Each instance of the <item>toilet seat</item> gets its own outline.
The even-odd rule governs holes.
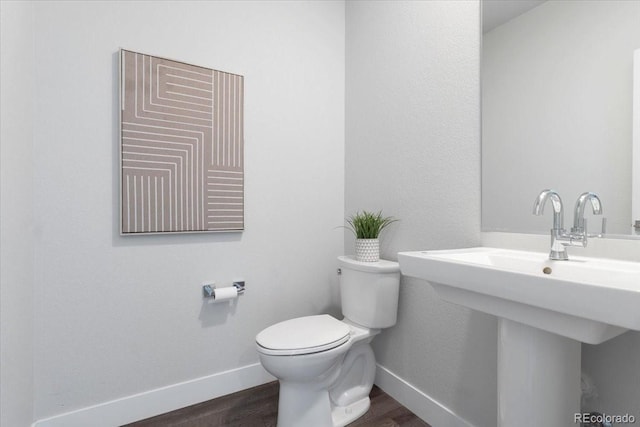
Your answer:
[[[266,355],[285,356],[301,355],[322,352],[335,348],[347,342],[350,337],[350,329],[348,325],[329,315],[308,316],[287,320],[268,327],[256,336],[256,341],[258,345],[258,351]]]

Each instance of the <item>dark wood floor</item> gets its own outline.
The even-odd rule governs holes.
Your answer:
[[[208,401],[151,418],[130,424],[124,427],[275,427],[276,423],[279,387],[277,381]],[[360,427],[431,427],[389,396],[375,385],[370,395],[371,399],[371,407],[365,415],[348,426]]]

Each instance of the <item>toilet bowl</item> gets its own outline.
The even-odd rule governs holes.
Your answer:
[[[280,380],[280,391],[277,427],[340,427],[352,422],[364,414],[370,406],[369,394],[373,385],[376,369],[374,353],[369,343],[381,329],[392,326],[396,323],[400,271],[397,263],[384,260],[373,263],[361,263],[349,257],[339,257],[342,310],[345,316],[342,321],[326,314],[302,317],[284,321],[268,327],[256,336],[256,346],[263,368]]]

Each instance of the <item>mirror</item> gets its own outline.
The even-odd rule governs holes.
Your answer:
[[[482,231],[494,231],[547,234],[552,224],[551,211],[548,206],[543,216],[533,216],[533,203],[540,191],[546,188],[556,189],[563,199],[565,228],[571,228],[575,201],[582,192],[591,191],[599,195],[607,221],[606,236],[621,235],[632,237],[635,232],[632,215],[632,177],[640,175],[633,167],[633,121],[640,121],[640,100],[634,112],[634,51],[640,49],[640,1],[595,0],[591,1],[483,0],[482,84]],[[601,232],[601,218],[587,213],[589,233]],[[640,145],[640,125],[636,125],[636,140]],[[634,186],[637,193],[640,183]]]

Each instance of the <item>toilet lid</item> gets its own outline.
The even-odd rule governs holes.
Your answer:
[[[287,355],[306,354],[330,350],[348,341],[350,330],[349,326],[329,315],[319,315],[296,318],[278,323],[265,329],[256,336],[256,341],[260,348],[266,349],[265,353],[277,355]]]

